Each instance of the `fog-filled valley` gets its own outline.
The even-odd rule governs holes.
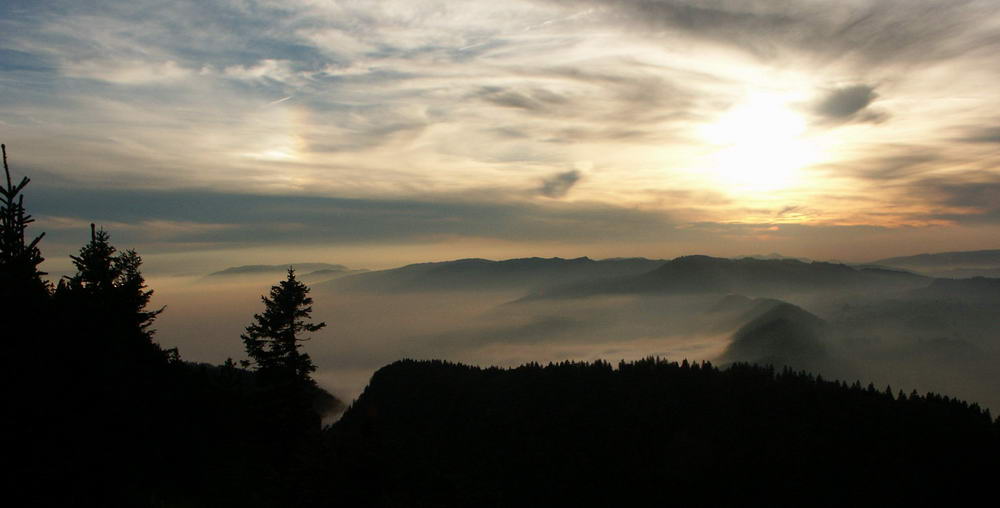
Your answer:
[[[571,360],[633,360],[650,356],[727,363],[750,362],[803,369],[833,379],[892,386],[894,390],[943,393],[1000,409],[1000,375],[994,367],[1000,359],[1000,281],[986,278],[941,280],[884,264],[855,266],[784,259],[729,259],[691,256],[668,260],[630,259],[599,260],[529,258],[503,261],[469,260],[411,265],[397,269],[362,272],[335,265],[290,263],[312,288],[315,317],[329,324],[305,346],[320,368],[313,376],[323,386],[347,402],[358,396],[376,369],[399,358],[444,359],[480,365],[510,366]],[[233,269],[198,278],[154,278],[150,284],[157,290],[154,303],[168,306],[157,322],[159,342],[178,347],[187,359],[217,363],[244,355],[239,335],[259,306],[259,296],[284,273],[285,265]]]

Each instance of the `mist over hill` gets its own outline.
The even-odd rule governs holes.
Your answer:
[[[395,269],[375,271],[343,278],[329,283],[331,289],[372,292],[384,291],[403,292],[462,290],[528,290],[550,285],[590,280],[598,278],[623,276],[643,273],[662,265],[665,261],[641,258],[628,258],[595,260],[585,257],[572,259],[535,257],[497,261],[482,259],[464,259],[452,261],[414,264]]]
[[[703,256],[686,256],[667,261],[651,259],[527,258],[504,260],[469,259],[413,265],[331,278],[322,270],[300,276],[313,287],[317,318],[337,324],[308,346],[321,367],[316,377],[338,396],[348,400],[359,393],[374,370],[401,357],[448,359],[482,365],[515,365],[532,361],[591,360],[602,358],[634,360],[650,354],[721,362],[748,361],[809,369],[829,377],[875,381],[909,389],[944,392],[1000,408],[1000,375],[989,364],[1000,361],[1000,304],[994,279],[939,280],[895,269],[782,259],[726,259]],[[165,300],[177,313],[163,316],[162,335],[185,351],[219,361],[239,353],[226,337],[237,335],[258,302],[257,296],[278,273],[267,272],[246,277],[211,277],[232,282],[218,288],[218,297],[202,283],[178,300]],[[818,327],[798,325],[802,312],[823,321]],[[766,323],[762,316],[778,306]]]
[[[207,274],[200,281],[202,285],[223,283],[228,284],[250,284],[259,285],[268,284],[283,276],[290,267],[296,269],[296,276],[301,280],[310,284],[317,284],[344,277],[369,272],[365,269],[352,269],[340,264],[322,263],[313,262],[309,263],[292,263],[272,265],[247,265],[232,267]]]
[[[1000,298],[996,297],[996,282],[989,279],[935,279],[895,269],[782,259],[726,259],[703,256],[686,256],[667,261],[654,259],[524,258],[497,261],[473,259],[418,264],[333,278],[324,269],[299,275],[313,287],[317,317],[336,324],[308,346],[321,367],[316,377],[343,400],[357,396],[374,370],[401,357],[448,359],[482,365],[515,365],[532,361],[590,360],[606,358],[634,360],[650,354],[722,362],[746,361],[806,368],[830,377],[876,381],[910,389],[944,392],[1000,408],[1000,376],[989,365],[1000,360]],[[263,273],[209,278],[229,282],[214,290],[202,283],[184,292],[185,298],[162,301],[176,312],[164,314],[161,337],[198,357],[220,361],[240,353],[227,337],[236,336],[257,304],[259,295],[287,266],[283,264],[232,270]],[[779,320],[764,327],[761,316],[781,305],[795,307],[824,322],[815,330]]]
[[[910,266],[915,267],[922,266],[926,267],[933,266],[943,267],[956,266],[1000,266],[1000,248],[990,250],[968,251],[961,251],[937,253],[928,253],[909,256],[904,256],[882,259],[874,263],[892,266]]]
[[[1000,277],[1000,249],[989,250],[948,252],[897,257],[883,259],[873,262],[878,265],[902,268],[915,271],[936,277],[951,278],[968,278],[980,276],[987,277]]]
[[[794,260],[809,263],[813,262],[814,260],[807,258],[800,257],[786,256],[776,252],[773,252],[768,254],[754,254],[734,256],[732,259],[740,259],[747,258],[765,260]]]
[[[929,286],[912,291],[914,295],[929,298],[951,298],[965,300],[982,300],[995,302],[1000,301],[1000,278],[975,277],[962,279],[936,279]]]
[[[790,293],[811,293],[835,291],[883,291],[922,287],[931,282],[928,278],[907,272],[873,267],[854,267],[842,264],[821,262],[804,262],[793,259],[759,259],[751,258],[731,259],[694,255],[676,258],[651,271],[637,275],[626,275],[546,288],[534,294],[530,298],[572,298],[608,294],[635,294],[658,293],[688,294],[707,293],[737,293],[756,296],[778,296]]]
[[[305,497],[369,506],[427,505],[464,507],[470,500],[510,507],[546,499],[552,504],[598,505],[651,498],[663,489],[708,491],[722,481],[708,498],[675,494],[689,505],[763,503],[774,493],[760,487],[777,476],[790,485],[781,496],[809,506],[857,501],[846,492],[816,501],[812,496],[847,482],[874,496],[900,500],[898,492],[885,486],[924,477],[931,487],[906,494],[918,499],[950,493],[966,479],[991,471],[979,451],[995,446],[996,427],[980,408],[1000,408],[1000,287],[997,279],[936,279],[897,270],[785,259],[727,259],[688,255],[674,260],[527,258],[501,261],[469,260],[422,264],[328,279],[347,270],[337,265],[311,266],[315,317],[333,324],[307,344],[321,390],[313,403],[316,414],[343,410],[341,403],[361,394],[337,424],[311,436]],[[202,464],[177,477],[200,484],[186,495],[210,496],[212,476],[221,468],[267,475],[267,462],[252,457],[251,434],[277,413],[257,403],[258,393],[238,380],[247,375],[228,362],[223,367],[189,364],[178,366],[185,401],[195,400],[211,421],[198,423],[184,412],[179,420],[202,448],[194,455],[181,443],[171,444],[170,459],[180,465],[189,455]],[[224,360],[259,304],[259,294],[286,270],[286,265],[251,265],[222,271],[194,282],[158,322],[164,342],[198,358],[213,346]],[[276,500],[286,494],[265,484],[250,487],[236,477],[225,479],[225,492],[242,492],[245,506],[262,492]],[[963,466],[934,484],[927,471],[941,461]],[[226,426],[247,415],[255,423],[234,435]],[[399,358],[439,358],[470,363],[396,362]],[[675,364],[642,358],[651,356],[689,360]],[[187,343],[176,340],[181,329],[190,335]],[[613,369],[604,359],[626,360]],[[861,459],[869,469],[850,469]]]
[[[325,263],[288,263],[290,264],[270,265],[246,265],[234,267],[230,267],[223,270],[210,273],[207,277],[220,277],[251,274],[276,274],[281,275],[290,267],[294,267],[297,271],[304,273],[325,270],[337,272],[344,272],[349,271],[347,267],[342,265]]]
[[[792,366],[813,371],[822,367],[828,353],[823,342],[828,331],[825,321],[794,305],[778,301],[767,301],[767,308],[751,319],[736,332],[725,352],[718,359],[727,362],[741,362],[780,366]]]

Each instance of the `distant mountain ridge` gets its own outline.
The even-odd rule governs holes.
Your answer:
[[[293,267],[297,272],[302,273],[313,272],[323,270],[327,270],[340,272],[349,270],[346,266],[337,264],[323,263],[315,263],[293,263],[273,265],[245,265],[227,268],[223,270],[210,273],[208,277],[239,275],[243,275],[269,273],[284,273],[289,267]]]
[[[522,290],[530,293],[520,301],[544,298],[569,298],[616,294],[689,294],[734,293],[756,297],[779,297],[785,294],[824,291],[913,290],[924,296],[932,295],[989,297],[997,293],[998,280],[980,277],[957,279],[937,279],[913,272],[906,267],[895,268],[888,264],[901,260],[915,263],[928,259],[943,263],[952,260],[985,262],[1000,254],[1000,250],[918,255],[905,258],[889,258],[873,264],[851,265],[832,262],[806,261],[773,254],[759,257],[719,258],[703,255],[682,256],[671,260],[640,258],[615,258],[596,260],[589,258],[545,258],[537,257],[494,260],[475,258],[413,264],[386,270],[352,270],[341,264],[312,263],[236,266],[207,275],[213,278],[283,273],[290,265],[296,268],[301,279],[316,287],[352,291],[390,291],[401,292],[483,290]]]
[[[878,260],[873,263],[886,266],[919,267],[1000,267],[1000,249],[992,249],[990,250],[966,251],[959,251],[936,253],[927,253],[909,256],[894,257]]]
[[[1000,248],[990,250],[964,251],[919,254],[911,256],[896,257],[883,259],[875,262],[879,265],[897,267],[918,272],[935,277],[953,279],[963,279],[977,277],[988,277],[995,278],[1000,277]]]
[[[335,279],[369,271],[364,269],[351,269],[343,265],[326,263],[312,262],[314,263],[294,263],[271,265],[246,265],[226,268],[226,269],[210,273],[201,279],[203,283],[226,281],[241,281],[256,280],[264,277],[283,278],[289,267],[295,268],[297,279],[310,285],[315,285]]]
[[[662,265],[667,261],[642,258],[619,258],[596,260],[585,257],[571,259],[531,257],[497,261],[478,258],[463,259],[452,261],[412,264],[400,268],[376,271],[345,277],[323,284],[323,286],[342,290],[365,291],[413,291],[531,289],[550,285],[576,282],[600,278],[641,274]]]
[[[854,267],[842,264],[822,262],[807,263],[791,259],[717,258],[701,255],[693,255],[676,258],[647,273],[550,288],[528,298],[554,297],[558,298],[591,296],[605,294],[672,293],[734,293],[763,296],[785,292],[808,292],[824,290],[905,289],[926,286],[931,280],[922,276],[892,269],[869,267]]]
[[[767,254],[755,254],[736,256],[731,259],[740,259],[747,258],[763,260],[794,260],[808,263],[814,261],[814,259],[798,257],[786,256],[776,252],[774,252]]]

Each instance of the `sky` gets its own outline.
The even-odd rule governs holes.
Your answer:
[[[13,174],[32,177],[25,204],[38,220],[32,231],[48,233],[42,245],[49,271],[66,270],[69,255],[86,242],[92,220],[109,230],[116,245],[137,248],[151,273],[201,273],[240,264],[327,261],[365,269],[467,257],[499,259],[519,256],[670,257],[695,253],[728,256],[762,253],[854,261],[925,252],[1000,248],[1000,1],[841,1],[669,0],[343,1],[335,0],[97,1],[6,0],[0,4],[0,141],[6,144]]]

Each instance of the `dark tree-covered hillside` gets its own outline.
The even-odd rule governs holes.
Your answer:
[[[441,362],[400,361],[377,371],[365,392],[328,434],[340,465],[339,477],[349,479],[351,506],[759,506],[894,506],[937,499],[962,500],[974,492],[989,493],[1000,455],[999,425],[976,406],[934,395],[912,396],[826,381],[804,373],[738,364],[722,371],[707,364],[674,363],[650,359],[613,366],[605,362],[523,366],[515,369],[480,368]]]

